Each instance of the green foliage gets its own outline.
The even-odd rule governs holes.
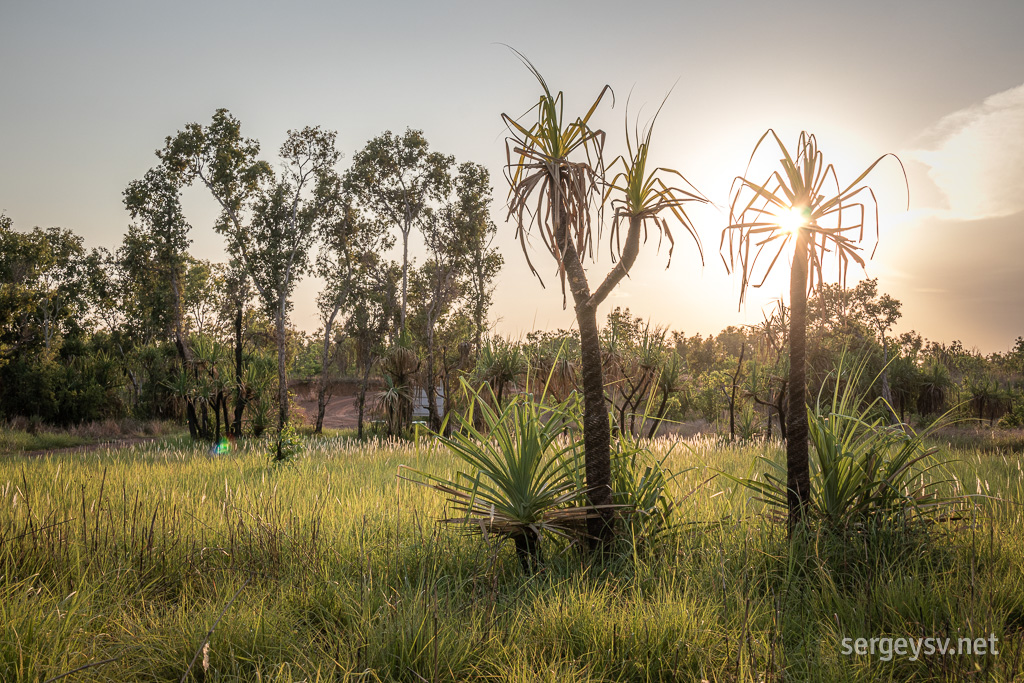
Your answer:
[[[1015,400],[1011,409],[999,419],[998,425],[1003,428],[1019,428],[1024,427],[1024,397],[1018,395]]]
[[[762,427],[761,421],[759,415],[750,403],[744,403],[739,412],[736,425],[737,435],[740,439],[747,440],[751,440],[761,431]]]
[[[272,425],[274,409],[276,405],[276,398],[273,391],[276,372],[275,359],[270,352],[262,352],[249,357],[243,368],[241,391],[245,404],[252,435],[259,437]]]
[[[365,147],[353,156],[352,163],[344,178],[344,187],[384,230],[396,226],[401,234],[403,247],[400,328],[404,334],[406,327],[409,261],[408,256],[408,243],[413,227],[423,228],[433,219],[433,213],[428,204],[443,200],[450,192],[452,185],[450,169],[454,161],[453,157],[432,151],[421,130],[407,129],[404,134],[398,135],[388,131],[368,141]]]
[[[388,349],[383,360],[382,367],[385,383],[384,390],[378,398],[378,406],[385,415],[390,435],[399,433],[411,426],[412,414],[412,405],[414,397],[414,376],[420,367],[420,361],[415,352],[406,346],[399,344]]]
[[[693,397],[692,406],[705,421],[713,424],[717,422],[728,405],[727,396],[725,389],[730,385],[731,376],[725,369],[715,370],[702,376],[699,380],[697,390]]]
[[[962,509],[968,500],[952,486],[953,481],[940,475],[948,469],[948,463],[934,459],[937,449],[926,449],[923,439],[906,425],[890,426],[880,408],[880,398],[868,400],[863,387],[864,362],[853,363],[852,369],[843,359],[836,371],[831,395],[820,394],[814,408],[808,408],[809,438],[814,452],[811,462],[810,514],[828,530],[843,532],[861,532],[883,528],[891,529],[948,519]],[[781,510],[787,509],[786,472],[782,466],[765,457],[758,460],[769,467],[760,477],[751,479],[727,475],[730,480],[753,492],[756,499]]]
[[[642,446],[627,433],[623,435],[615,442],[612,457],[612,501],[618,508],[624,525],[617,531],[630,547],[635,548],[649,544],[657,535],[669,529],[676,507],[670,488],[673,479],[685,471],[670,472],[665,465],[674,448],[670,446],[661,459],[655,457],[648,448]]]
[[[304,448],[304,442],[294,422],[289,422],[276,432],[273,438],[268,451],[269,456],[277,462],[291,462],[300,455]]]
[[[36,416],[49,424],[68,425],[114,417],[123,413],[120,390],[124,383],[120,365],[110,353],[97,344],[82,342],[79,337],[65,340],[58,352],[41,350],[35,354],[17,356],[5,365],[0,366],[0,415],[13,416]]]
[[[580,399],[576,393],[563,402],[536,401],[528,394],[517,394],[501,406],[486,385],[475,391],[464,380],[463,389],[471,395],[471,408],[450,437],[438,436],[438,440],[469,467],[469,471],[459,471],[454,478],[417,471],[431,487],[443,493],[458,516],[445,519],[446,523],[466,526],[471,531],[513,540],[525,568],[540,557],[540,542],[543,534],[577,541],[587,537],[586,519],[597,513],[597,508],[587,503],[583,441],[576,436],[582,432]],[[659,460],[653,457],[649,450],[627,434],[615,439],[611,459],[612,500],[610,504],[620,521],[615,534],[633,549],[639,549],[668,528],[674,508],[669,486],[674,476],[663,466],[671,450]]]
[[[538,553],[541,533],[549,533],[568,538],[577,537],[584,531],[586,518],[594,510],[585,504],[586,490],[580,486],[574,470],[579,470],[579,459],[566,457],[577,449],[578,443],[556,444],[560,436],[576,423],[568,403],[545,405],[534,402],[530,396],[516,395],[497,411],[464,381],[463,389],[471,394],[471,410],[465,418],[458,416],[459,425],[450,438],[438,434],[438,439],[470,468],[470,472],[459,472],[452,478],[417,472],[447,497],[457,516],[445,519],[446,523],[463,525],[486,536],[513,539],[525,564]],[[474,415],[478,413],[482,424],[482,431],[474,425]]]
[[[520,380],[524,379],[528,370],[529,362],[521,344],[499,337],[486,338],[479,351],[475,365],[471,374],[474,385],[487,384],[499,405],[506,395],[506,389],[513,391]]]

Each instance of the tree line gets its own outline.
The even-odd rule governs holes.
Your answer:
[[[284,427],[289,419],[288,370],[298,334],[287,325],[296,283],[310,273],[325,281],[318,296],[320,367],[329,368],[343,339],[356,346],[364,396],[371,369],[388,348],[410,349],[432,392],[445,347],[455,336],[478,347],[485,334],[494,281],[503,261],[492,244],[496,229],[488,214],[492,187],[485,167],[432,151],[420,130],[380,134],[354,155],[350,167],[342,173],[336,133],[313,126],[288,132],[275,167],[261,158],[259,141],[242,135],[240,121],[221,108],[207,125],[187,124],[156,151],[158,163],[124,190],[123,200],[131,221],[119,248],[85,250],[82,239],[66,228],[17,232],[8,217],[0,216],[0,278],[3,315],[0,321],[0,410],[4,416],[26,415],[61,424],[121,416],[184,417],[193,438],[216,439]],[[189,254],[194,229],[181,207],[182,189],[194,185],[207,189],[221,210],[212,228],[224,238],[227,261],[215,264]],[[427,253],[419,264],[409,258],[409,240],[415,230],[422,237]],[[330,389],[327,371],[321,373],[317,427],[321,427]],[[384,257],[398,235],[402,241],[401,263]]]

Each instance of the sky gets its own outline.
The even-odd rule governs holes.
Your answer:
[[[272,2],[34,2],[1,0],[0,14],[0,208],[20,230],[60,225],[83,236],[87,247],[117,248],[129,222],[120,197],[125,186],[158,162],[153,152],[188,122],[208,123],[215,109],[225,107],[241,120],[243,133],[261,141],[263,157],[273,163],[288,130],[316,124],[337,131],[343,170],[354,152],[385,130],[421,129],[433,149],[487,166],[491,172],[498,247],[507,262],[497,281],[491,316],[497,333],[521,339],[529,330],[573,327],[573,311],[563,309],[553,262],[536,239],[533,252],[548,289],[531,276],[506,215],[505,131],[500,114],[524,115],[540,95],[537,82],[506,46],[514,46],[536,65],[553,89],[564,91],[567,112],[584,112],[607,83],[615,92],[594,117],[608,135],[606,155],[624,152],[626,102],[632,123],[646,123],[668,93],[654,130],[652,162],[679,171],[717,205],[692,210],[704,256],[680,230],[670,268],[654,237],[644,246],[633,271],[599,311],[599,320],[614,306],[688,334],[714,334],[726,326],[756,323],[789,285],[783,268],[739,305],[739,276],[728,273],[719,251],[733,177],[744,172],[757,139],[771,127],[791,146],[802,129],[813,133],[842,181],[850,182],[880,155],[894,152],[905,166],[910,199],[899,164],[888,157],[868,179],[879,204],[879,243],[870,232],[867,269],[852,268],[848,284],[868,276],[904,304],[897,332],[914,329],[931,340],[960,341],[985,353],[1008,350],[1024,327],[1024,1],[866,0],[859,2],[685,2],[523,1],[513,5],[482,1]],[[196,257],[223,260],[223,239],[212,230],[217,208],[205,191],[194,187],[183,194]],[[317,281],[307,278],[295,290],[294,324],[315,330]],[[611,266],[606,245],[587,269],[593,286]],[[778,158],[764,148],[754,171]]]

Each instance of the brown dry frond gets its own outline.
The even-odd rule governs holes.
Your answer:
[[[800,229],[808,232],[808,292],[812,291],[821,283],[823,262],[827,254],[834,251],[843,285],[851,261],[863,267],[866,263],[860,253],[866,225],[867,201],[874,207],[875,249],[878,242],[878,209],[875,195],[871,187],[860,184],[884,158],[892,156],[898,162],[907,183],[905,168],[895,154],[886,154],[877,158],[852,182],[844,187],[839,182],[834,166],[825,162],[814,135],[801,131],[794,156],[790,153],[773,129],[769,129],[756,143],[747,170],[761,146],[770,135],[782,153],[781,169],[773,171],[765,182],[759,184],[745,176],[737,176],[730,191],[730,223],[722,232],[720,251],[727,269],[731,271],[738,263],[742,278],[740,298],[741,306],[748,286],[761,286],[796,234],[780,227],[780,217],[792,210],[803,212],[804,224]],[[770,257],[770,261],[757,282],[758,262]],[[728,243],[728,260],[724,253]]]
[[[610,87],[605,85],[584,116],[565,123],[563,93],[553,94],[538,70],[519,52],[510,47],[533,74],[544,89],[538,103],[526,113],[537,111],[537,121],[528,128],[506,114],[501,114],[511,135],[506,140],[506,157],[505,176],[509,183],[508,218],[515,221],[519,240],[531,272],[543,282],[528,253],[527,236],[534,228],[538,231],[545,247],[557,261],[565,306],[565,258],[570,246],[579,259],[593,255],[593,230],[592,209],[600,208],[601,186],[604,173],[603,152],[605,132],[590,128],[590,119]],[[570,155],[583,155],[580,161],[570,161]]]

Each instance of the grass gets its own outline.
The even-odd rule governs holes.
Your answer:
[[[1004,428],[989,426],[987,421],[983,423],[972,420],[938,430],[930,440],[937,444],[957,449],[977,449],[990,454],[1024,454],[1024,428]]]
[[[47,432],[34,434],[25,430],[9,428],[0,428],[0,454],[19,453],[40,450],[52,450],[73,447],[90,443],[90,438],[64,433],[55,433]]]
[[[966,491],[983,495],[978,514],[927,533],[862,539],[800,538],[792,554],[785,533],[721,478],[707,481],[715,469],[745,476],[757,454],[782,459],[778,446],[726,445],[704,437],[688,441],[667,456],[679,505],[676,527],[641,553],[594,564],[574,549],[548,541],[543,572],[524,575],[509,544],[496,552],[482,540],[436,524],[444,512],[440,495],[395,478],[400,463],[451,477],[457,462],[442,449],[393,441],[362,443],[331,435],[306,441],[306,448],[292,464],[269,465],[267,442],[245,442],[220,457],[179,437],[124,448],[0,460],[0,681],[45,681],[77,669],[65,681],[180,681],[194,658],[188,681],[730,681],[1021,680],[1024,629],[1024,477],[1021,456],[966,447],[941,454],[959,459],[953,470]],[[988,637],[997,636],[1000,655],[880,659],[840,654],[842,637]],[[651,448],[659,458],[670,444],[659,440]],[[201,644],[212,626],[205,663]]]
[[[30,419],[18,417],[6,423],[0,423],[0,454],[8,454],[38,451],[54,450],[118,440],[156,437],[181,432],[181,428],[170,423],[153,420],[143,421],[128,418],[119,420],[110,419],[61,429],[44,425],[37,419]]]

